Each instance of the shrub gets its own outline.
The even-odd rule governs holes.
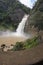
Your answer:
[[[25,45],[24,43],[24,47],[25,49],[35,47],[37,44],[38,46],[38,37],[34,37],[34,38],[26,40]]]
[[[16,42],[16,45],[14,45],[12,50],[15,51],[26,49],[27,49],[37,46],[39,44],[38,39],[39,41],[38,37],[35,37],[31,39],[28,39],[24,42]]]
[[[22,42],[16,42],[16,46],[15,44],[12,50],[16,51],[21,50],[23,49],[23,45]]]

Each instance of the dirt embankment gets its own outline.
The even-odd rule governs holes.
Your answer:
[[[43,60],[43,44],[40,44],[36,47],[31,49],[19,51],[11,52],[13,51],[3,52],[0,51],[0,65],[29,65],[37,62],[41,60]]]

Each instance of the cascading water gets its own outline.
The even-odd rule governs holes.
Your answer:
[[[22,20],[19,24],[17,29],[16,32],[20,34],[22,34],[24,31],[25,24],[27,19],[29,15],[25,15]]]
[[[7,36],[14,36],[23,37],[27,37],[25,36],[26,34],[25,35],[24,30],[25,24],[29,16],[30,15],[24,15],[23,19],[22,20],[19,24],[16,30],[16,32],[8,32],[10,31],[4,32],[4,34],[2,35]]]
[[[16,34],[14,35],[19,36],[24,36],[24,30],[25,24],[29,15],[24,15],[23,19],[22,20],[19,24],[16,30]]]

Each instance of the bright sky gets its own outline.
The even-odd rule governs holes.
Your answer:
[[[28,7],[32,8],[35,2],[36,1],[38,0],[18,0],[23,4],[24,4]]]

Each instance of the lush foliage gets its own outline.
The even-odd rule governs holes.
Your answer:
[[[17,42],[16,45],[15,44],[12,50],[15,51],[23,49],[23,45],[22,42]]]
[[[40,31],[41,30],[43,30],[43,0],[37,0],[36,4],[35,5],[31,11],[30,16],[28,19],[28,22],[27,20],[28,26],[26,23],[25,31],[27,31],[27,33],[30,26],[30,30],[33,26],[35,27],[32,29],[36,28]]]
[[[32,10],[31,17],[30,15],[31,18],[30,19],[32,23],[36,28],[37,26],[39,30],[43,30],[43,0],[38,0]]]
[[[39,40],[38,37],[34,37],[34,38],[26,40],[25,42],[17,42],[14,46],[12,50],[15,51],[26,49],[29,49],[38,45],[39,44]]]
[[[26,49],[34,47],[38,45],[39,41],[38,42],[38,37],[34,37],[34,38],[26,40],[25,44],[24,45],[25,50]]]
[[[15,0],[0,0],[0,6],[1,4],[0,9],[0,30],[5,29],[15,30],[17,27],[22,18],[24,14],[25,13],[29,13],[30,12],[30,8],[28,8],[20,3],[19,1]]]

